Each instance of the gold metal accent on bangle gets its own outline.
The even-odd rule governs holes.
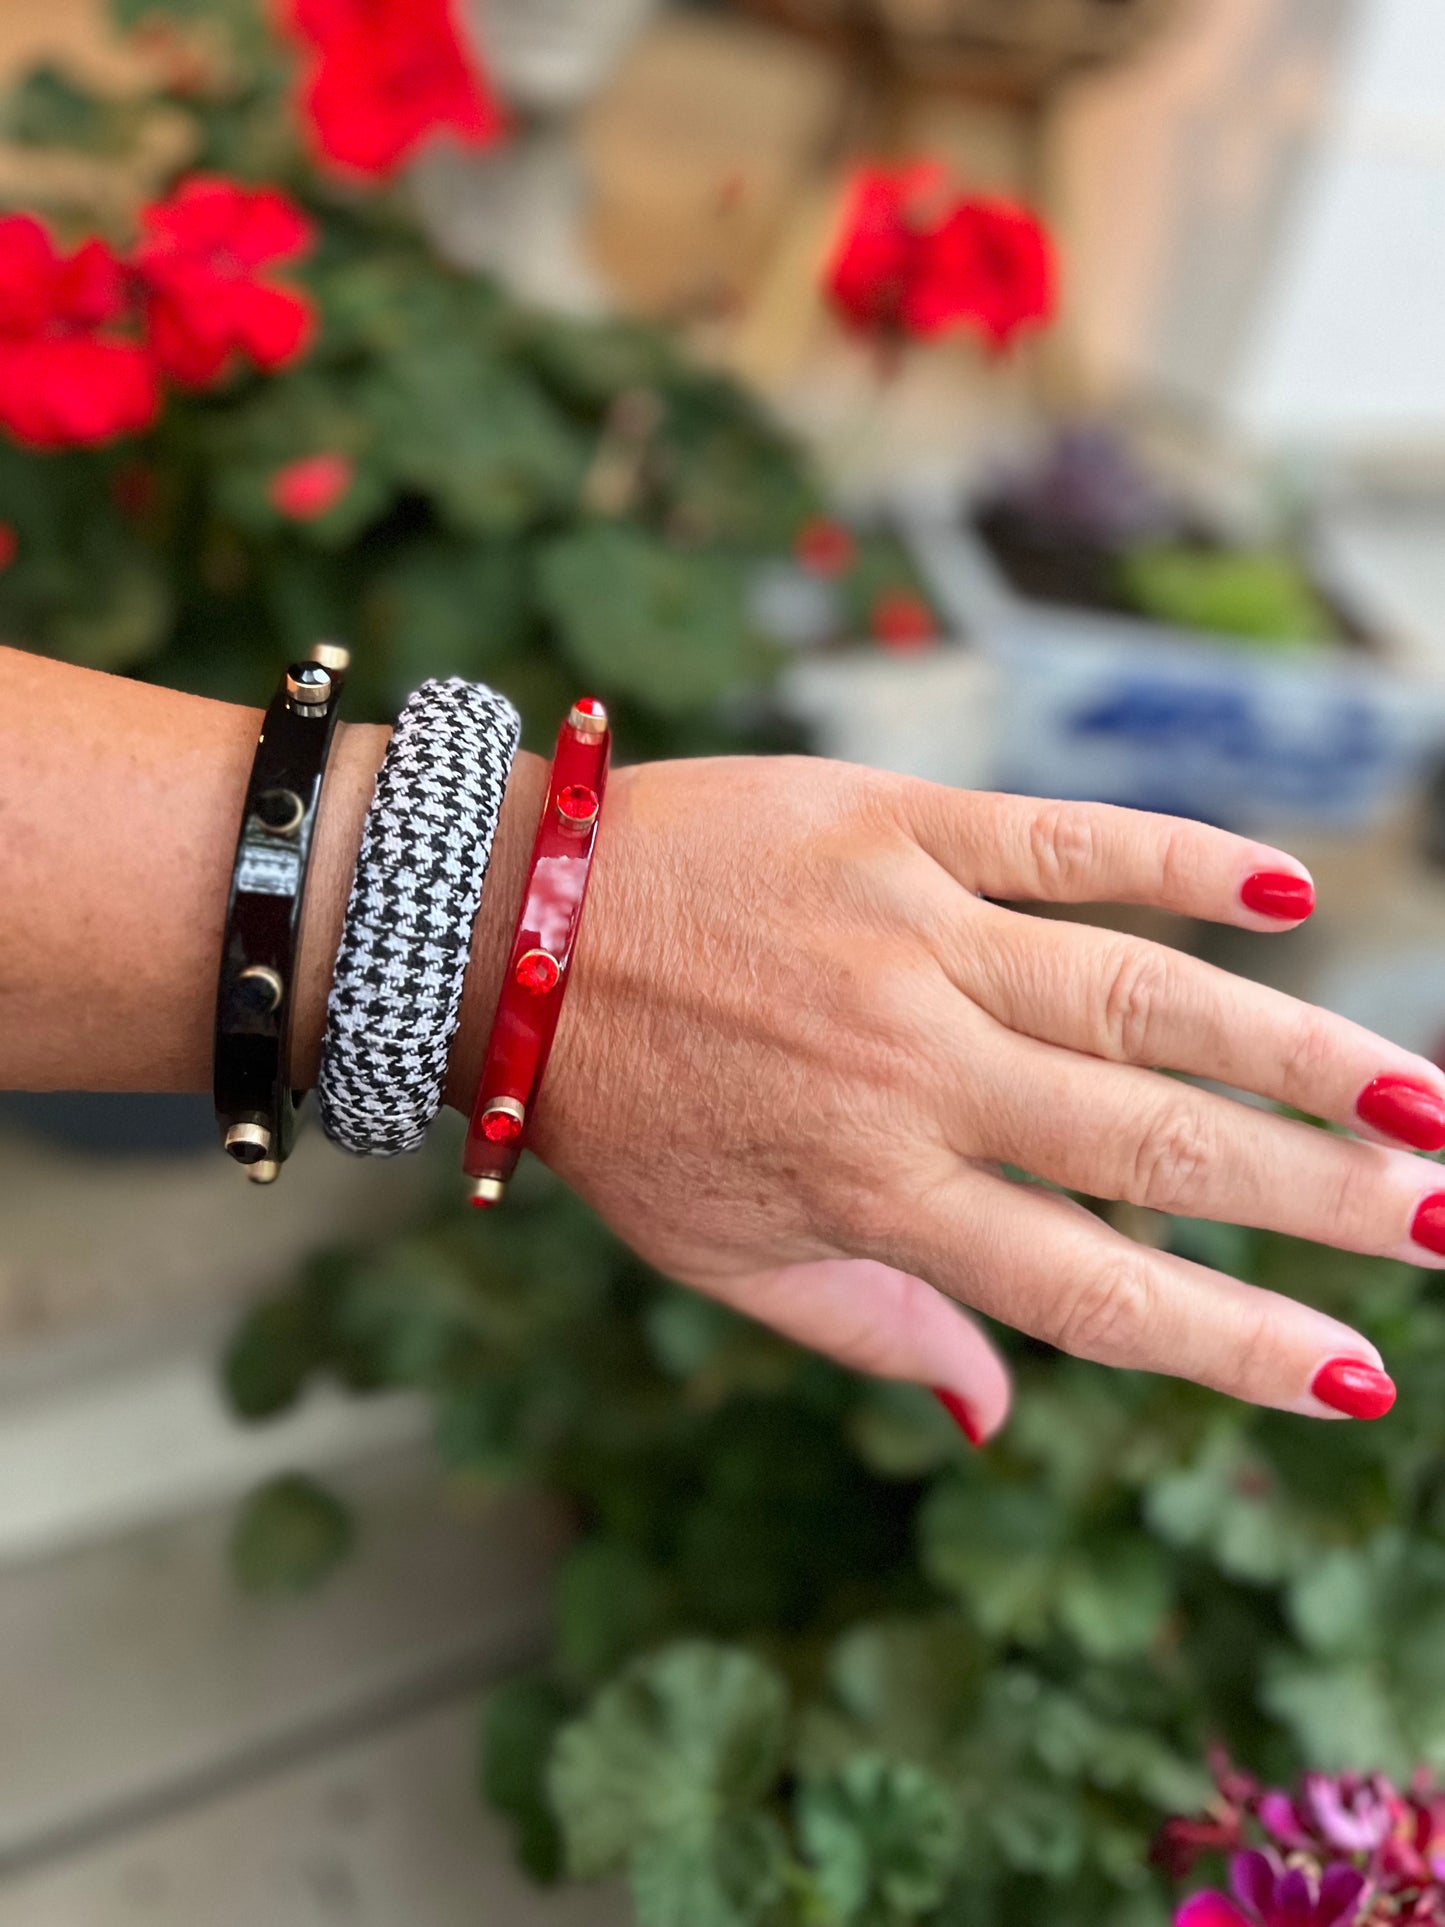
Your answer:
[[[266,1159],[271,1149],[271,1133],[265,1125],[253,1122],[244,1122],[230,1125],[224,1139],[224,1148],[234,1158],[244,1164],[252,1164]],[[260,1153],[260,1159],[247,1159],[241,1153],[253,1149]]]
[[[278,836],[291,836],[300,828],[305,816],[305,803],[301,796],[294,791],[284,788],[273,788],[262,793],[253,812],[267,834]],[[270,822],[260,808],[263,803],[275,809],[284,805],[287,814],[279,820]]]
[[[333,684],[330,672],[318,663],[319,678],[315,680],[304,680],[288,672],[286,679],[286,690],[293,707],[302,710],[315,710],[323,708],[329,703],[333,693]]]
[[[555,805],[555,815],[560,826],[564,829],[580,834],[586,832],[597,822],[600,806],[595,797],[592,805],[585,815],[570,814],[563,807],[560,796]]]
[[[280,1176],[281,1164],[277,1161],[267,1159],[245,1167],[248,1180],[258,1184],[268,1184],[273,1182]]]
[[[310,659],[331,672],[344,673],[349,669],[351,657],[349,649],[337,643],[322,641],[314,644],[310,652]]]
[[[574,705],[569,711],[568,724],[580,734],[587,737],[601,737],[608,730],[608,719],[604,706],[594,699],[595,707],[593,711],[585,711]]]
[[[280,974],[268,965],[251,965],[241,971],[237,980],[238,984],[253,984],[264,988],[269,994],[269,1001],[264,1007],[267,1012],[274,1012],[280,1006],[284,993],[284,983]]]
[[[469,1196],[473,1202],[481,1204],[498,1204],[504,1199],[506,1190],[506,1180],[498,1177],[484,1176],[471,1179],[469,1183]]]

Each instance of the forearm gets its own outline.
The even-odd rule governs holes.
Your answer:
[[[241,804],[260,720],[259,712],[166,691],[0,648],[0,1089],[200,1090],[209,1086],[217,968]],[[313,1083],[329,984],[364,817],[389,733],[381,727],[341,726],[330,759],[309,876],[293,1016],[293,1076],[301,1087]],[[513,770],[476,928],[447,1090],[450,1101],[466,1103],[477,1073],[546,775],[539,759],[522,755]]]

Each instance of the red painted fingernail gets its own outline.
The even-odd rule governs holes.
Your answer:
[[[1445,1255],[1445,1192],[1435,1192],[1423,1198],[1416,1210],[1411,1227],[1411,1235],[1415,1241],[1437,1254]]]
[[[956,1425],[974,1447],[981,1447],[984,1442],[984,1435],[977,1419],[970,1406],[956,1394],[944,1388],[932,1388],[934,1396]]]
[[[1283,921],[1299,921],[1308,917],[1315,908],[1315,891],[1311,880],[1291,873],[1263,871],[1250,875],[1241,886],[1240,897],[1245,907],[1257,913]]]
[[[1426,1086],[1396,1074],[1378,1077],[1367,1085],[1357,1101],[1357,1114],[1367,1124],[1417,1149],[1433,1152],[1445,1148],[1445,1100]]]
[[[1368,1420],[1383,1417],[1396,1401],[1396,1386],[1386,1373],[1362,1360],[1342,1357],[1330,1360],[1316,1373],[1311,1385],[1313,1395],[1332,1409],[1357,1419]]]

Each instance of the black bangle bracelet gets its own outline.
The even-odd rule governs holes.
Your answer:
[[[304,1096],[290,1085],[290,1044],[294,978],[306,877],[322,785],[349,657],[338,645],[319,644],[308,662],[292,663],[264,718],[244,801],[222,947],[217,995],[214,1058],[214,1101],[224,1149],[258,1182],[274,1181],[292,1147],[298,1108]]]

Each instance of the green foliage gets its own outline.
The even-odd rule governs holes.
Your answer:
[[[300,1475],[286,1475],[269,1482],[250,1497],[238,1517],[231,1544],[232,1566],[240,1585],[250,1593],[296,1595],[312,1589],[330,1575],[351,1550],[355,1534],[351,1515],[340,1501],[311,1480]]]
[[[1338,627],[1293,556],[1269,551],[1217,551],[1180,544],[1159,543],[1142,546],[1127,554],[1120,562],[1122,590],[1140,613],[1159,621],[1247,641],[1276,650],[1306,649],[1338,637]]]
[[[959,1865],[961,1842],[958,1808],[950,1787],[923,1767],[864,1752],[854,1756],[829,1775],[805,1784],[799,1798],[798,1831],[803,1852],[814,1869],[818,1892],[831,1918],[855,1927],[888,1927],[889,1922],[917,1920],[938,1908]]]
[[[16,530],[16,559],[0,573],[0,635],[46,652],[227,698],[263,701],[279,660],[331,635],[354,644],[348,714],[388,718],[423,675],[479,674],[515,695],[541,743],[580,682],[610,700],[624,743],[641,752],[739,746],[720,700],[767,678],[772,658],[750,628],[744,589],[750,570],[786,551],[818,497],[795,452],[733,383],[692,365],[655,329],[619,320],[593,323],[534,313],[492,284],[445,267],[391,200],[340,191],[311,171],[287,108],[294,76],[254,0],[147,3],[194,50],[200,78],[182,96],[109,101],[50,71],[31,75],[9,99],[5,123],[16,138],[123,160],[145,148],[155,112],[188,121],[197,163],[282,183],[307,209],[319,238],[299,276],[320,311],[315,344],[298,364],[275,376],[238,375],[215,391],[170,398],[158,428],[138,441],[90,454],[34,455],[0,439],[0,518]],[[320,455],[343,457],[352,479],[333,505],[308,520],[288,519],[275,488],[288,464]],[[96,224],[80,205],[47,209],[76,232]]]
[[[333,1253],[242,1330],[228,1375],[248,1411],[274,1406],[315,1375],[429,1393],[447,1460],[473,1476],[523,1476],[563,1496],[579,1528],[558,1580],[556,1646],[547,1667],[493,1696],[483,1779],[537,1875],[627,1879],[645,1927],[1018,1927],[1164,1927],[1169,1909],[1146,1866],[1160,1817],[1203,1804],[1205,1745],[1218,1737],[1262,1771],[1284,1777],[1306,1762],[1399,1770],[1445,1756],[1445,1473],[1439,1438],[1445,1326],[1428,1274],[1259,1234],[1176,1223],[1174,1245],[1358,1319],[1388,1353],[1403,1385],[1398,1411],[1377,1427],[1323,1426],[1230,1404],[1176,1382],[1103,1372],[1016,1342],[1017,1413],[984,1454],[966,1454],[921,1390],[857,1382],[704,1300],[650,1278],[560,1186],[534,1172],[505,1217],[459,1224],[447,1213],[365,1253]]]

